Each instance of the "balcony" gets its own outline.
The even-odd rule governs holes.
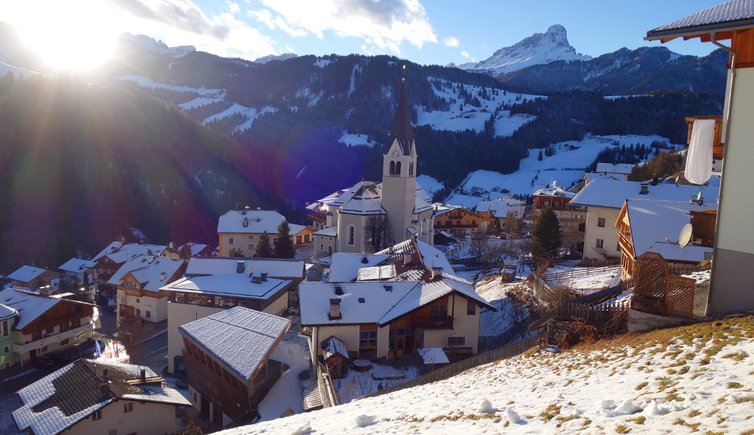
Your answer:
[[[687,135],[687,144],[690,144],[694,121],[699,120],[714,120],[715,122],[713,141],[713,159],[719,160],[723,158],[723,154],[724,144],[721,140],[722,128],[722,116],[692,116],[684,118],[688,126]]]
[[[57,345],[63,340],[67,339],[71,340],[69,344],[74,345],[75,338],[88,334],[87,337],[94,331],[93,326],[89,323],[82,326],[68,330],[58,334],[51,334],[41,339],[22,344],[13,344],[14,351],[21,354],[29,352],[32,350],[39,350],[44,347],[53,344]]]
[[[448,317],[436,318],[418,318],[414,319],[414,328],[419,329],[439,330],[440,329],[453,329],[453,318],[449,316]]]

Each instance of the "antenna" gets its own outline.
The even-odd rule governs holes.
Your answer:
[[[689,222],[689,224],[684,225],[680,232],[679,236],[679,240],[678,242],[681,247],[686,247],[690,242],[692,235],[692,226]]]

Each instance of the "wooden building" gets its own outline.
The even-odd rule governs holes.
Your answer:
[[[346,345],[340,340],[334,336],[323,341],[321,345],[322,349],[322,355],[330,377],[334,379],[339,379],[343,378],[347,375],[350,359]]]
[[[488,211],[484,212],[479,212],[461,207],[455,207],[444,210],[436,210],[434,217],[434,231],[445,231],[457,237],[463,237],[484,228],[492,222],[494,217],[493,213]]]
[[[284,365],[270,358],[290,327],[290,320],[241,307],[235,307],[183,325],[179,328],[184,344],[183,354],[190,388],[190,400],[204,418],[221,427],[231,424],[239,425],[252,423],[259,416],[258,407],[264,397],[284,372]]]

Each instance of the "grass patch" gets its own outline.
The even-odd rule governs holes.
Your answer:
[[[626,434],[630,432],[631,430],[631,429],[624,425],[619,425],[615,427],[615,432],[619,434]]]
[[[678,374],[682,375],[688,373],[690,369],[690,367],[691,366],[685,365],[678,370]]]
[[[641,383],[637,385],[636,384],[635,390],[639,391],[646,387],[648,385],[648,381],[647,383],[646,381]]]
[[[646,417],[644,416],[638,416],[634,418],[629,420],[639,425],[643,425],[645,423],[646,419]]]
[[[738,382],[728,382],[727,384],[727,388],[730,389],[736,389],[741,388],[744,386]]]
[[[725,355],[721,356],[724,358],[732,359],[738,362],[739,362],[743,360],[749,355],[742,351],[738,351],[740,352],[729,353]]]
[[[553,404],[551,404],[542,412],[538,415],[546,421],[550,421],[551,420],[556,416],[560,414],[561,407]]]
[[[697,416],[701,415],[701,411],[694,409],[693,409],[688,413],[688,417],[691,418],[693,418]]]

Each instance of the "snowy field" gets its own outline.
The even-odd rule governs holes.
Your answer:
[[[519,297],[531,292],[521,282],[507,283],[501,282],[500,277],[496,274],[479,280],[475,285],[475,291],[499,311],[481,311],[479,336],[498,336],[506,333],[515,325],[528,317],[530,313],[529,306],[522,301]]]
[[[429,433],[435,434],[554,433],[741,433],[754,428],[754,377],[754,319],[746,317],[652,332],[622,336],[560,353],[535,353],[478,367],[446,380],[373,398],[358,400],[345,405],[281,419],[266,423],[227,430],[225,434],[265,433],[376,434]]]
[[[620,284],[620,266],[606,267],[577,267],[574,265],[577,261],[558,263],[550,268],[544,273],[544,278],[550,285],[567,287],[575,291],[582,293],[590,293],[610,287],[616,286]]]
[[[364,134],[356,134],[350,133],[346,130],[344,130],[342,136],[338,139],[339,142],[349,146],[366,146],[371,147],[375,145],[375,142],[370,139],[368,135]]]
[[[509,110],[503,110],[513,104],[538,98],[547,98],[542,96],[515,93],[493,88],[477,86],[464,85],[464,89],[472,97],[468,99],[478,98],[480,106],[474,106],[462,96],[459,86],[445,80],[428,77],[428,81],[432,84],[434,94],[452,103],[447,111],[429,111],[423,106],[416,106],[418,116],[417,125],[429,125],[436,130],[456,131],[473,130],[477,132],[483,131],[485,122],[487,122],[497,109],[501,109],[495,118],[494,128],[496,136],[509,136],[524,124],[536,118],[531,115],[511,115]]]
[[[504,196],[506,190],[513,194],[530,195],[536,190],[555,182],[560,186],[566,188],[581,181],[588,165],[593,162],[599,153],[606,148],[635,144],[649,145],[654,141],[668,141],[660,136],[618,135],[591,136],[579,141],[567,141],[553,144],[556,153],[549,157],[543,155],[543,161],[538,160],[539,150],[535,149],[530,150],[529,155],[521,161],[519,170],[511,174],[507,174],[486,170],[480,170],[471,172],[446,202],[453,205],[462,205],[468,208],[474,208],[480,199],[488,197],[494,199]]]

